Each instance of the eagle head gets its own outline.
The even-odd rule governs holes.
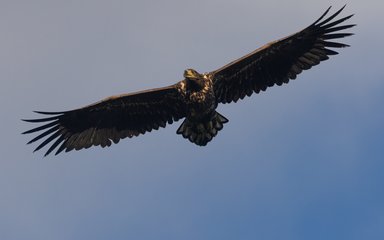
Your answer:
[[[200,79],[203,78],[202,74],[198,73],[196,70],[192,69],[186,69],[184,72],[184,78],[190,80]]]
[[[197,90],[197,91],[202,89],[204,86],[204,76],[193,69],[186,69],[184,72],[184,78],[186,79],[187,87],[188,89]]]

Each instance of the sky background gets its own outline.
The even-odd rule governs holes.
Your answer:
[[[143,240],[161,239],[174,240],[236,239],[243,240],[266,239],[350,239],[384,239],[384,131],[383,14],[384,2],[377,0],[360,1],[254,0],[219,1],[215,0],[176,1],[120,0],[33,1],[21,0],[0,0],[0,106],[2,111],[0,129],[0,240],[128,239]],[[43,151],[32,153],[35,146],[25,145],[31,138],[20,133],[34,126],[19,119],[39,117],[32,110],[59,111],[81,107],[111,95],[173,84],[182,79],[183,70],[191,67],[203,72],[213,70],[267,43],[300,30],[313,22],[332,4],[334,11],[348,3],[343,15],[356,14],[349,22],[359,24],[352,31],[357,34],[343,41],[353,47],[340,50],[341,54],[300,75],[297,80],[281,87],[275,87],[234,104],[219,106],[219,111],[231,121],[207,147],[197,147],[175,133],[181,121],[168,127],[137,138],[125,140],[107,149],[95,148],[43,158]]]

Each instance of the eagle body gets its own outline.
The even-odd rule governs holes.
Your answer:
[[[191,69],[187,69],[184,74],[185,80],[182,81],[180,85],[181,90],[180,91],[184,96],[187,108],[187,118],[194,118],[198,119],[208,114],[214,110],[218,105],[216,101],[215,96],[212,79],[208,74],[200,74],[195,70]],[[187,72],[192,72],[193,76],[192,74]]]
[[[55,150],[55,154],[97,146],[106,147],[125,138],[130,138],[156,130],[181,119],[185,119],[176,132],[198,146],[204,146],[213,139],[229,120],[216,111],[218,104],[231,103],[252,95],[275,85],[279,86],[295,79],[302,71],[307,70],[339,53],[334,50],[349,46],[335,40],[354,35],[342,30],[353,28],[354,24],[341,25],[354,15],[335,19],[343,10],[345,6],[328,17],[330,7],[312,24],[300,31],[284,38],[271,42],[240,58],[216,70],[202,74],[192,69],[184,70],[184,80],[170,86],[114,96],[105,99],[87,106],[69,111],[57,112],[35,112],[47,116],[43,118],[23,120],[27,122],[42,124],[32,129],[23,134],[40,133],[27,144],[42,140],[35,150],[36,151],[50,144],[45,156]]]
[[[186,118],[177,131],[177,134],[181,134],[185,138],[198,145],[204,146],[215,137],[222,128],[224,123],[229,122],[226,118],[215,111],[218,105],[215,95],[212,77],[209,73],[201,74],[192,69],[187,69],[184,73],[185,80],[181,82],[181,92],[184,93],[184,97],[186,104]]]

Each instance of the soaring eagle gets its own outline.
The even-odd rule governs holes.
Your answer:
[[[214,138],[228,120],[215,110],[219,103],[230,103],[259,92],[275,85],[279,86],[294,79],[302,72],[338,53],[330,48],[343,48],[349,45],[333,41],[353,34],[340,31],[356,26],[354,24],[344,25],[339,25],[353,16],[352,14],[334,21],[345,6],[327,18],[330,6],[318,20],[303,30],[282,39],[269,43],[254,51],[214,71],[203,73],[190,69],[184,70],[184,79],[176,84],[165,87],[109,97],[96,103],[74,110],[59,112],[35,112],[50,116],[45,118],[24,120],[33,123],[44,123],[39,126],[23,133],[28,134],[41,131],[43,132],[27,143],[32,143],[47,137],[35,150],[36,151],[52,142],[45,156],[57,148],[56,154],[64,151],[78,150],[95,146],[110,146],[112,142],[117,143],[123,138],[137,136],[158,129],[185,117],[177,132],[189,141],[203,147]]]

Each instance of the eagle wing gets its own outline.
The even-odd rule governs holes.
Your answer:
[[[47,137],[35,150],[36,151],[50,143],[52,143],[45,156],[53,151],[57,147],[56,155],[64,150],[67,152],[74,149],[79,150],[83,148],[88,148],[92,146],[110,146],[112,140],[115,144],[122,138],[137,136],[166,125],[185,117],[186,113],[186,108],[182,96],[178,90],[179,85],[177,84],[171,86],[134,93],[109,97],[101,101],[82,108],[64,112],[37,112],[37,113],[54,116],[38,119],[23,120],[34,123],[44,123],[43,125],[22,133],[27,134],[42,131],[44,131],[39,135],[27,143],[29,144],[41,139]]]
[[[331,7],[330,6],[321,17],[311,25],[301,31],[280,40],[269,43],[245,56],[217,70],[210,73],[213,77],[214,87],[215,94],[218,102],[224,103],[237,102],[238,99],[243,99],[246,95],[249,96],[254,92],[258,93],[276,84],[280,86],[284,83],[288,83],[290,79],[295,79],[303,70],[307,70],[323,61],[328,59],[330,55],[335,55],[339,53],[328,48],[338,48],[349,47],[345,44],[336,42],[332,40],[353,35],[352,33],[340,33],[339,31],[353,27],[354,25],[339,25],[353,16],[353,14],[338,20],[332,21],[344,8],[345,6],[324,20]]]

